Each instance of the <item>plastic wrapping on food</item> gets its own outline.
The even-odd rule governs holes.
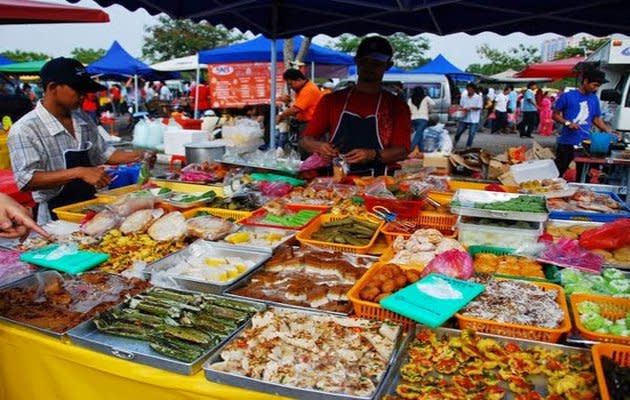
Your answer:
[[[456,249],[452,249],[436,255],[428,264],[426,268],[422,271],[422,275],[425,276],[431,273],[437,273],[460,279],[469,279],[474,273],[473,261],[470,255],[466,252]]]
[[[187,226],[185,218],[181,212],[176,211],[166,214],[153,223],[148,230],[148,233],[151,238],[157,241],[175,241],[184,237],[187,232]]]
[[[0,249],[0,287],[20,279],[33,273],[37,268],[29,264],[23,262],[19,260],[21,253],[14,250],[10,250]]]
[[[548,242],[544,244],[544,249],[539,253],[537,258],[539,261],[561,266],[574,268],[590,272],[599,272],[604,263],[604,259],[599,255],[582,248],[577,240],[573,240],[562,238],[556,243]]]
[[[136,211],[127,217],[123,222],[120,227],[120,231],[125,235],[129,234],[133,234],[144,233],[148,228],[154,220],[162,216],[164,212],[162,209],[145,209]]]
[[[95,215],[93,218],[81,226],[81,231],[87,235],[95,237],[99,237],[103,235],[109,231],[116,228],[121,222],[121,218],[118,214],[113,211],[109,210],[104,210]]]
[[[227,235],[235,231],[238,227],[234,224],[221,218],[210,216],[199,216],[187,220],[186,223],[188,236],[190,236],[212,241],[221,239]]]
[[[155,197],[149,192],[141,192],[141,194],[129,194],[118,199],[109,206],[110,210],[122,217],[130,216],[133,212],[144,209],[153,209],[155,202]]]

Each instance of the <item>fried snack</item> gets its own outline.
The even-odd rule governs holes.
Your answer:
[[[360,299],[377,303],[384,298],[393,293],[417,281],[420,277],[420,271],[410,269],[404,270],[398,265],[390,263],[375,267],[379,270],[366,282],[365,287],[360,290],[359,295]]]
[[[614,251],[613,252],[613,256],[615,261],[618,262],[625,264],[629,264],[630,262],[630,246],[627,246]]]
[[[484,273],[508,275],[532,277],[544,279],[545,277],[541,264],[525,257],[520,257],[508,255],[504,256],[499,256],[487,253],[475,254],[474,265],[475,271],[479,273]]]

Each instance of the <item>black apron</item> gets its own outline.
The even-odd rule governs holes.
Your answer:
[[[64,185],[60,193],[56,196],[48,201],[48,209],[51,214],[52,220],[57,220],[56,216],[52,211],[53,209],[75,203],[88,200],[93,199],[96,192],[95,187],[80,179],[76,179]],[[64,152],[64,159],[66,169],[78,167],[93,167],[92,163],[90,162],[88,152],[91,147],[91,143],[88,143],[88,148],[84,150],[73,150],[69,149]]]
[[[362,148],[373,149],[379,151],[383,149],[379,134],[378,119],[378,114],[380,107],[382,96],[380,92],[376,108],[375,113],[364,118],[347,110],[348,103],[354,89],[351,89],[348,94],[336,128],[330,140],[330,141],[338,150],[341,154],[345,154],[354,149]],[[363,164],[355,164],[350,166],[350,174],[355,175],[383,175],[385,170],[385,164],[375,161],[371,161]]]

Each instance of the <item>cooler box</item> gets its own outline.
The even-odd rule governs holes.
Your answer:
[[[185,155],[185,144],[195,142],[208,141],[208,132],[196,130],[181,129],[183,130],[167,130],[164,134],[164,150],[167,155]]]

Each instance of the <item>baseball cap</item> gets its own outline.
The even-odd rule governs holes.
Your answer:
[[[602,71],[595,69],[584,70],[582,77],[582,79],[586,79],[590,82],[597,82],[601,84],[608,82],[608,81],[605,77],[605,75]]]
[[[369,57],[383,62],[390,61],[393,56],[393,48],[387,39],[379,36],[370,36],[363,39],[358,48],[356,54],[356,58],[365,57]]]
[[[89,74],[83,65],[78,61],[71,58],[60,57],[48,61],[42,68],[40,72],[43,87],[46,88],[49,83],[53,82],[61,84],[65,84],[71,87],[79,93],[85,93],[94,92],[106,89],[105,87],[92,80]]]

